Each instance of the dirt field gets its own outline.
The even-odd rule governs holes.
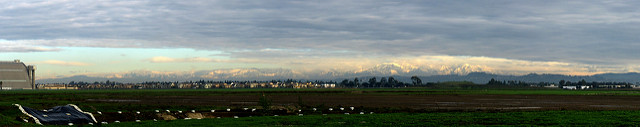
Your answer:
[[[267,95],[272,101],[274,106],[288,106],[297,105],[301,99],[303,104],[311,106],[319,105],[323,104],[327,106],[347,106],[377,108],[402,108],[422,110],[527,110],[635,110],[640,109],[640,96],[616,96],[594,95],[381,95],[359,94],[329,94],[325,95]],[[259,96],[241,95],[222,95],[218,96],[165,96],[160,98],[154,97],[137,97],[121,99],[87,99],[86,102],[100,102],[157,105],[197,105],[243,107],[254,106],[258,106]]]
[[[611,96],[589,95],[380,95],[358,94],[330,94],[326,95],[271,95],[267,97],[273,100],[274,109],[271,114],[279,115],[316,114],[320,112],[308,110],[311,107],[317,107],[322,114],[340,114],[349,113],[353,114],[374,112],[379,113],[410,112],[418,112],[487,111],[491,112],[496,111],[500,112],[507,111],[533,111],[556,110],[636,110],[640,109],[640,96]],[[154,105],[158,106],[167,105],[215,106],[224,107],[234,107],[232,111],[218,111],[214,113],[207,111],[197,111],[196,115],[201,116],[196,118],[205,118],[228,117],[238,116],[242,117],[259,116],[262,109],[258,109],[253,113],[250,108],[244,111],[242,107],[258,107],[259,96],[237,95],[222,95],[220,96],[174,96],[159,98],[137,98],[115,99],[92,99],[86,100],[92,102],[99,101],[113,103]],[[130,112],[123,114],[112,113],[103,115],[97,115],[97,118],[103,121],[132,121],[136,119],[150,120],[153,119],[162,119],[166,120],[190,118],[195,118],[186,113],[176,113],[176,111],[169,113],[162,111],[160,113],[150,112],[144,112],[141,114],[135,114]],[[309,106],[299,111],[295,108],[300,102],[301,99],[303,104]],[[353,106],[356,110],[348,110]],[[333,108],[333,111],[328,111],[328,108]],[[172,117],[168,119],[164,116]],[[341,107],[346,109],[339,110]]]

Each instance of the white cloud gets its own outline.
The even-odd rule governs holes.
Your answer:
[[[53,52],[62,50],[58,48],[52,48],[40,46],[36,46],[15,41],[9,41],[0,39],[0,52]]]
[[[173,58],[161,56],[155,56],[157,57],[153,57],[147,60],[150,62],[155,63],[164,63],[181,62],[219,62],[220,60],[213,59],[200,57],[184,58]]]
[[[42,47],[24,46],[16,46],[0,45],[0,52],[53,52],[62,50],[58,48],[48,48]]]
[[[54,65],[71,66],[89,66],[93,64],[81,62],[68,61],[52,60],[45,60],[47,61],[37,62],[35,63],[48,64]]]

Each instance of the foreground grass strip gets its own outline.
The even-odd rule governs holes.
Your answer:
[[[27,95],[47,95],[47,97],[59,96],[62,97],[76,96],[80,97],[87,96],[103,96],[105,97],[112,96],[167,96],[167,93],[172,96],[192,96],[215,95],[227,95],[231,94],[254,95],[260,95],[264,93],[269,94],[354,94],[377,94],[463,94],[495,94],[518,95],[531,94],[554,95],[640,95],[640,90],[631,89],[611,90],[572,90],[550,89],[440,89],[418,88],[366,88],[362,89],[350,88],[320,89],[290,89],[268,88],[261,88],[257,89],[144,89],[140,90],[134,89],[117,89],[95,90],[22,90],[0,91],[0,95],[7,96],[13,96],[18,95],[22,96]]]
[[[519,126],[636,126],[640,124],[640,111],[542,111],[538,112],[500,112],[496,113],[478,112],[458,112],[436,113],[403,113],[381,114],[368,114],[362,115],[358,114],[346,115],[329,115],[325,116],[321,115],[295,116],[281,116],[247,117],[235,119],[233,118],[211,119],[162,121],[155,122],[151,121],[145,121],[138,123],[134,122],[112,123],[105,126],[147,126],[151,127],[174,126],[491,126],[496,125]]]

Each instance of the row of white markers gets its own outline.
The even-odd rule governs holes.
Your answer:
[[[258,109],[252,108],[254,109],[251,109],[252,112],[254,112]],[[117,111],[118,114],[122,114],[124,112],[120,111]],[[228,108],[225,110],[229,112],[232,110],[229,108]],[[342,107],[338,108],[341,110],[345,110],[346,109]],[[136,114],[141,114],[141,112],[140,111],[136,111]],[[327,109],[330,111],[331,111],[335,110],[332,108]],[[195,110],[191,110],[192,114],[193,113],[197,112]],[[350,107],[351,110],[355,110],[355,108],[354,107]],[[102,114],[102,112],[101,111],[97,111],[98,114]],[[317,108],[314,108],[311,110],[316,111],[317,111]],[[159,110],[155,110],[156,113],[158,113],[161,111]],[[178,110],[178,113],[183,113],[183,111]],[[245,111],[249,109],[250,108],[243,108]],[[169,113],[172,111],[168,110],[164,110]],[[211,112],[215,112],[217,110],[210,110]],[[298,112],[302,112],[302,110],[298,110]]]
[[[350,110],[355,110],[355,108],[353,107],[349,107]],[[253,112],[257,110],[257,109],[254,108],[250,110]],[[335,109],[331,108],[328,108],[329,111],[333,111]],[[122,114],[124,112],[120,111],[117,111],[118,114]],[[232,110],[229,108],[228,108],[225,110],[229,112]],[[345,110],[346,109],[342,107],[338,108],[341,110]],[[140,111],[136,111],[136,114],[141,114],[141,112]],[[312,110],[317,112],[317,108],[313,108]],[[184,120],[189,120],[193,118],[191,118],[184,118]],[[119,123],[121,122],[117,120],[113,122],[115,123]],[[101,124],[108,124],[108,122],[101,122]],[[197,112],[195,110],[191,110],[192,114],[193,113]],[[164,110],[168,113],[172,112],[169,110],[168,110]],[[158,113],[161,111],[159,110],[155,110],[156,113]],[[183,111],[178,110],[178,113],[183,113]],[[303,114],[301,113],[299,113],[298,116],[303,116]],[[141,122],[141,120],[135,120],[135,122]],[[250,108],[243,108],[245,111],[249,109]],[[102,114],[102,112],[98,111],[97,112],[98,114]],[[214,112],[217,110],[210,110],[210,112]],[[365,114],[365,112],[361,112],[358,114]],[[346,115],[350,115],[350,113],[343,113]],[[232,118],[239,118],[239,116],[235,116]],[[369,114],[373,114],[375,112],[369,112]],[[70,126],[74,125],[72,124],[74,123],[69,123]],[[158,121],[157,119],[153,119],[153,121]],[[298,110],[298,112],[302,112],[302,111],[303,110]],[[88,123],[91,125],[93,125],[93,123]],[[326,114],[321,114],[324,115],[328,115]],[[215,117],[218,118],[222,118],[220,117]],[[198,119],[202,119],[200,118],[195,118]],[[275,115],[273,116],[277,116],[279,115]]]

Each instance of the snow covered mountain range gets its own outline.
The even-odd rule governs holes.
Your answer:
[[[388,63],[386,64],[381,64],[365,69],[340,71],[340,70],[304,72],[291,69],[284,69],[280,68],[274,69],[260,69],[256,68],[234,69],[222,69],[201,71],[183,72],[136,71],[116,74],[94,75],[79,75],[68,77],[36,80],[39,83],[67,83],[71,81],[98,82],[107,80],[119,82],[126,82],[133,83],[149,81],[173,81],[206,80],[214,80],[218,81],[225,80],[238,80],[242,81],[247,80],[256,80],[260,81],[269,80],[289,79],[304,80],[333,80],[352,79],[356,77],[362,78],[377,77],[385,77],[394,76],[398,81],[410,82],[410,77],[415,75],[420,77],[425,81],[429,82],[446,81],[472,81],[478,83],[485,83],[492,78],[499,80],[518,80],[530,82],[556,82],[560,80],[579,80],[584,79],[590,81],[622,81],[634,83],[640,81],[640,74],[635,73],[615,74],[602,74],[590,76],[571,76],[551,74],[532,74],[520,76],[506,75],[494,75],[491,68],[478,65],[469,65],[469,64],[450,66],[427,66],[421,67],[403,64]]]

